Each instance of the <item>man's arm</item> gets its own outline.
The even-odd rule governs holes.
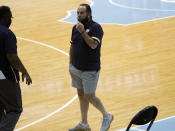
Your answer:
[[[76,28],[81,34],[83,38],[90,48],[91,47],[93,49],[94,49],[98,46],[98,42],[91,38],[86,32],[82,23],[78,22],[76,26]]]
[[[84,39],[89,46],[93,49],[94,49],[98,46],[98,42],[93,39],[92,39],[84,30],[81,34]]]
[[[23,82],[26,77],[26,84],[30,85],[32,82],[32,80],[26,69],[19,58],[16,53],[8,53],[7,56],[7,58],[9,62],[12,66],[14,68],[20,71],[21,73],[22,71],[22,80]]]

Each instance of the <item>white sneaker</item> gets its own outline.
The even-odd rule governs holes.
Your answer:
[[[102,123],[102,125],[100,131],[108,131],[108,130],[110,127],[110,125],[113,119],[113,115],[109,114],[108,113],[107,117],[103,118]]]
[[[90,127],[88,123],[86,124],[85,124],[81,122],[73,128],[70,128],[69,131],[91,131]]]

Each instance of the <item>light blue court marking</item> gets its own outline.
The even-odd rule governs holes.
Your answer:
[[[158,121],[153,124],[151,128],[151,131],[175,131],[175,116],[164,120]],[[145,131],[146,131],[147,125],[143,126],[142,126],[137,129],[141,129]]]
[[[175,16],[175,0],[171,0],[169,3],[170,0],[87,0],[92,2],[91,3],[91,4],[93,19],[98,22],[102,24],[112,24],[127,25],[145,22]],[[76,23],[77,21],[77,13],[76,8],[75,10],[69,11],[68,12],[68,16],[58,21],[60,21],[70,23]],[[78,9],[78,4],[77,7]]]
[[[175,116],[174,116],[164,119],[154,122],[150,130],[151,131],[175,131]],[[138,126],[130,129],[130,131],[146,131],[146,130],[148,126],[147,124],[143,126]],[[122,129],[120,130],[115,130],[118,131],[124,131],[127,129]]]

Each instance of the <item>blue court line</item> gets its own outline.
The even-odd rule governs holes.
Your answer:
[[[88,0],[92,2],[93,4],[91,5],[92,11],[92,15],[94,20],[102,24],[112,24],[127,25],[145,22],[154,20],[161,19],[169,17],[174,17],[175,15],[175,3],[169,3],[158,0]],[[59,21],[70,23],[74,23],[74,25],[77,21],[77,13],[76,9],[74,10],[68,11],[69,15],[65,18],[64,18]]]

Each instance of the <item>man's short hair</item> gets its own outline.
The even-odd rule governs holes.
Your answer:
[[[10,7],[6,6],[0,6],[0,19],[4,17],[4,15],[6,15],[8,13],[12,14],[11,13]]]
[[[79,5],[81,6],[85,6],[86,8],[86,12],[89,13],[91,18],[92,18],[92,14],[91,7],[87,4],[83,4],[85,3]]]

